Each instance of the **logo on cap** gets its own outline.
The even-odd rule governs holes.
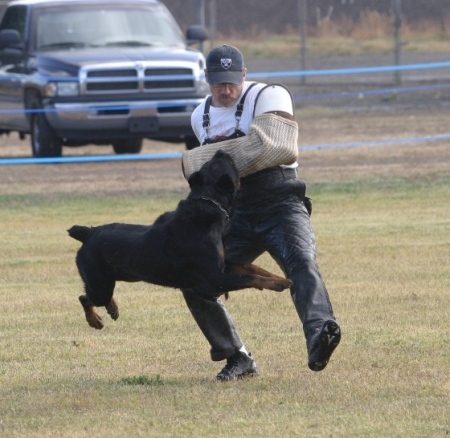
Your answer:
[[[226,70],[227,70],[231,67],[232,63],[232,59],[228,58],[222,58],[221,61],[221,66]]]

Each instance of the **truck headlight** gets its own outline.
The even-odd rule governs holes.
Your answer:
[[[45,96],[49,97],[62,96],[77,96],[79,93],[79,89],[78,82],[63,81],[61,82],[51,82],[46,85],[44,92]]]

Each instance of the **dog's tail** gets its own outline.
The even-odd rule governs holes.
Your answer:
[[[84,226],[74,225],[68,230],[67,230],[70,236],[71,237],[83,243],[87,241],[92,233],[93,230],[92,227],[88,227]]]

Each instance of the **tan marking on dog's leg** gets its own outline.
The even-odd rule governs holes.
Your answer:
[[[108,314],[110,315],[113,320],[117,320],[119,316],[119,311],[118,306],[113,297],[110,302],[106,307],[105,305]]]
[[[85,313],[85,316],[89,326],[99,330],[103,328],[104,326],[101,316],[96,312],[94,306],[90,302],[87,296],[83,294],[79,299]]]
[[[265,277],[255,275],[252,281],[250,282],[249,287],[251,287],[262,290],[262,289],[266,289],[278,292],[282,292],[284,290],[288,288],[293,284],[291,280],[282,278],[276,279]]]
[[[100,315],[96,312],[94,307],[90,306],[89,308],[84,308],[85,313],[87,322],[88,322],[89,326],[99,330],[103,328],[104,324]]]
[[[276,276],[272,277],[263,276],[254,274],[251,270],[247,271],[242,266],[236,269],[233,269],[233,272],[226,272],[210,279],[212,285],[214,286],[212,290],[221,290],[222,292],[231,291],[235,291],[248,288],[255,288],[261,290],[266,289],[280,292],[292,286],[292,281],[285,278]]]
[[[288,279],[283,278],[275,279],[264,277],[266,280],[267,278],[270,283],[270,287],[267,287],[268,289],[280,292],[292,286],[292,281]]]
[[[292,282],[285,278],[274,274],[256,265],[252,264],[241,265],[235,264],[231,264],[227,263],[225,268],[225,272],[230,273],[243,275],[248,274],[255,275],[263,277],[267,279],[273,280],[274,287],[269,288],[277,291],[281,291],[291,286]]]

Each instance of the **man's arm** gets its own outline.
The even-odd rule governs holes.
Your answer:
[[[298,157],[298,126],[291,114],[278,111],[274,111],[256,116],[249,128],[249,132],[246,136],[217,143],[202,146],[183,153],[182,160],[182,167],[185,178],[188,179],[191,174],[200,169],[203,164],[211,158],[218,149],[222,150],[230,154],[234,161],[241,178],[261,170],[278,165],[294,163]]]

